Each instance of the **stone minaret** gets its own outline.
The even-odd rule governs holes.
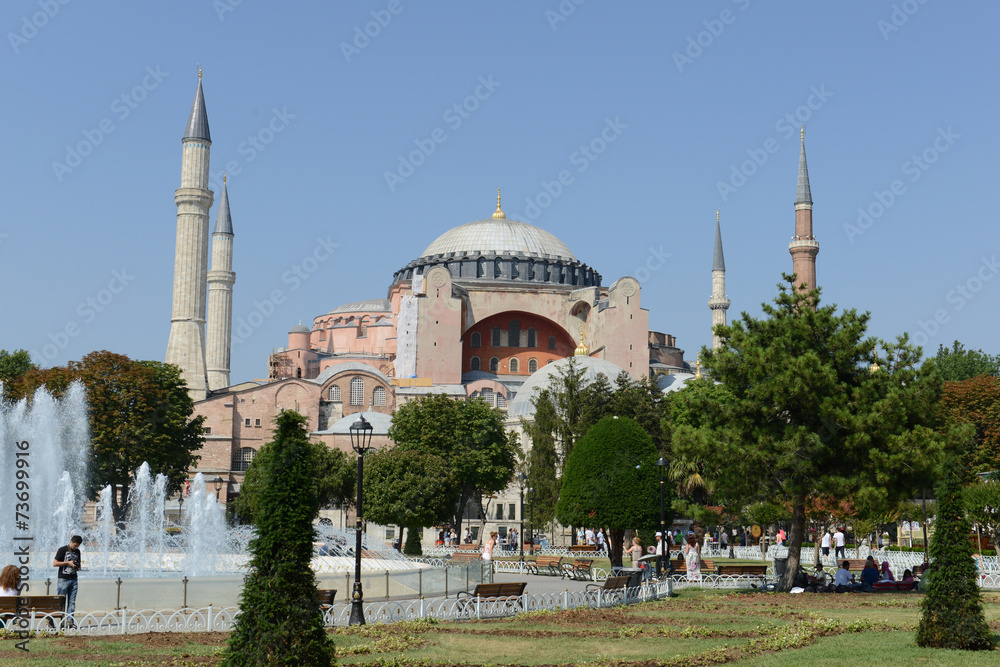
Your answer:
[[[817,286],[816,277],[816,256],[819,250],[819,245],[813,234],[811,194],[804,143],[804,126],[800,136],[801,145],[797,189],[795,203],[795,235],[789,245],[789,250],[793,260],[792,270],[797,276],[796,285],[807,284],[806,289],[813,289]]]
[[[171,327],[165,361],[180,367],[190,395],[195,400],[203,400],[207,394],[207,380],[205,358],[205,334],[209,233],[209,213],[214,197],[212,191],[208,189],[211,139],[199,68],[198,86],[182,142],[182,171],[181,186],[174,192],[177,209],[177,227]]]
[[[223,187],[215,226],[212,236],[212,246],[211,269],[208,273],[208,300],[206,354],[208,389],[212,391],[230,386],[230,371],[233,286],[235,282],[235,274],[232,269],[234,235],[232,226],[226,178],[224,174]]]
[[[707,304],[712,312],[712,326],[713,330],[712,345],[713,350],[720,348],[721,344],[720,337],[714,333],[716,325],[726,325],[727,321],[726,312],[732,302],[726,297],[725,282],[725,267],[720,225],[719,220],[719,214],[717,210],[717,219],[714,254],[712,272],[712,294]]]

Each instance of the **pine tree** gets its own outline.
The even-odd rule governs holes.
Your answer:
[[[928,580],[927,594],[921,605],[923,611],[917,633],[917,644],[922,647],[974,650],[992,650],[997,643],[985,618],[969,536],[970,526],[963,507],[960,469],[956,463],[948,462],[936,489],[938,508],[930,550],[932,565],[927,574]]]
[[[250,573],[241,596],[240,611],[221,664],[233,667],[270,666],[327,666],[333,664],[333,644],[324,629],[317,597],[315,576],[310,566],[314,533],[312,523],[319,510],[315,484],[311,483],[312,474],[304,416],[288,410],[277,417],[270,464],[261,477],[256,538],[250,542]]]

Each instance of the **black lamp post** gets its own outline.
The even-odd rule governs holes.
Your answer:
[[[524,509],[524,494],[527,477],[522,471],[518,476],[518,483],[520,495],[520,527],[518,532],[518,536],[520,555],[520,563],[524,562],[523,544],[524,538],[524,523],[523,519]]]
[[[358,454],[357,479],[357,497],[355,563],[355,580],[353,590],[352,606],[348,625],[365,625],[361,576],[362,524],[363,456],[371,448],[372,425],[362,415],[349,428],[352,449]]]
[[[529,499],[530,511],[529,536],[530,553],[533,557],[534,547],[534,528],[533,521],[534,499],[534,488],[528,488],[527,491]]]
[[[220,492],[224,482],[223,478],[221,476],[217,476],[214,480],[214,486],[216,491],[217,501],[221,500],[220,499]]]
[[[667,555],[665,517],[665,475],[668,464],[667,460],[662,456],[657,460],[656,465],[659,469],[660,493],[660,543],[658,548],[660,552],[657,559],[657,572],[658,576],[662,576],[663,566],[663,556]]]

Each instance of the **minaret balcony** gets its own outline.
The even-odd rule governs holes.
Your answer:
[[[819,242],[814,239],[795,239],[789,243],[789,250],[792,251],[798,249],[812,250],[814,252],[818,252],[819,248]]]
[[[708,305],[711,310],[716,310],[720,309],[725,310],[729,308],[732,302],[726,298],[711,297],[708,302]]]

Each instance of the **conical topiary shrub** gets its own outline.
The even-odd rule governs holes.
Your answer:
[[[268,467],[262,476],[256,537],[250,542],[250,572],[240,600],[240,611],[221,664],[231,667],[318,666],[327,667],[333,663],[333,643],[324,629],[317,597],[316,580],[311,567],[313,532],[312,521],[318,513],[315,485],[310,480],[311,470],[305,426],[307,418],[287,410],[276,418],[277,430],[271,444],[273,448]]]
[[[944,466],[943,474],[936,488],[938,507],[934,533],[930,547],[931,567],[927,574],[928,580],[927,595],[921,604],[922,614],[917,633],[917,644],[922,647],[973,650],[989,650],[995,647],[995,638],[985,619],[969,535],[970,527],[963,508],[960,476],[957,464],[950,462]]]

